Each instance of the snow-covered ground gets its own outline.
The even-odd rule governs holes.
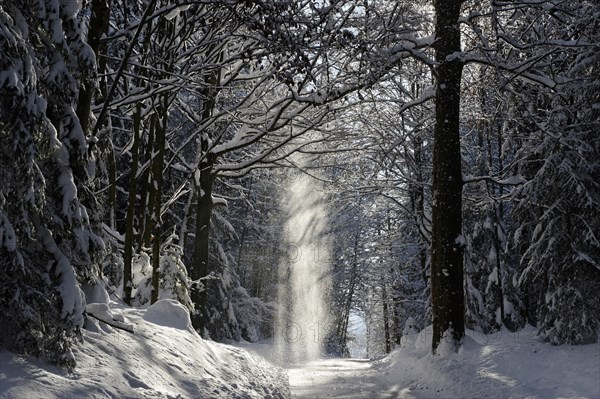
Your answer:
[[[309,363],[300,367],[294,366],[288,370],[293,397],[314,399],[335,398],[394,398],[417,399],[425,398],[472,399],[568,399],[600,399],[600,345],[574,346],[553,346],[537,341],[535,328],[528,328],[515,334],[507,331],[487,336],[470,332],[459,354],[433,356],[428,353],[431,343],[431,330],[426,330],[405,340],[405,347],[395,351],[386,358],[376,361],[353,359],[326,359]]]
[[[0,350],[0,399],[57,399],[112,398],[116,399],[185,398],[289,398],[288,382],[284,372],[256,355],[239,348],[203,340],[191,329],[188,312],[182,305],[172,300],[161,300],[147,309],[127,308],[112,302],[109,309],[102,310],[98,304],[92,310],[101,317],[121,319],[127,324],[134,325],[134,334],[107,327],[103,322],[92,327],[96,332],[84,331],[84,344],[77,345],[74,354],[79,364],[74,373],[68,373],[33,358],[20,356]]]
[[[29,357],[18,356],[5,351],[0,351],[0,398],[50,399],[111,398],[200,398],[286,398],[291,397],[317,399],[333,398],[472,399],[600,399],[600,344],[581,346],[552,346],[537,340],[535,328],[528,328],[517,333],[503,332],[488,337],[470,331],[459,354],[430,355],[431,329],[404,337],[402,348],[379,360],[353,359],[325,359],[286,367],[290,385],[284,371],[258,355],[262,355],[273,362],[281,362],[272,345],[240,343],[236,347],[202,340],[191,330],[187,310],[172,300],[163,300],[145,310],[128,308],[111,303],[111,309],[92,309],[97,315],[121,320],[135,326],[135,334],[119,331],[100,323],[95,325],[96,332],[86,331],[84,343],[77,346],[75,353],[79,365],[74,373],[68,373]]]
[[[312,361],[298,367],[292,367],[288,371],[293,398],[300,399],[314,399],[337,398],[351,399],[374,398],[380,399],[385,398],[403,398],[402,391],[398,389],[396,384],[390,384],[380,379],[378,370],[374,367],[374,363],[365,359],[323,359],[316,361]]]

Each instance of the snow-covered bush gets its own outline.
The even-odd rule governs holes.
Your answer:
[[[136,307],[142,307],[150,305],[151,294],[152,286],[151,282],[152,278],[152,269],[150,256],[145,252],[141,252],[133,255],[132,264],[132,286],[133,284],[132,293],[132,305]]]
[[[160,264],[160,285],[159,299],[176,299],[190,311],[194,310],[194,306],[189,295],[189,280],[186,267],[182,260],[183,250],[180,245],[175,244],[178,238],[176,235],[171,235],[162,245]]]
[[[233,290],[237,287],[239,283],[236,276],[230,269],[228,265],[222,265],[219,271],[214,274],[215,278],[206,279],[203,283],[207,290],[208,302],[205,311],[207,312],[206,317],[207,321],[204,334],[208,331],[208,336],[213,339],[218,341],[231,340],[239,341],[241,337],[241,333],[236,315],[231,301]]]
[[[273,329],[276,313],[276,304],[272,302],[268,303],[263,302],[260,298],[252,297],[243,286],[239,286],[232,290],[231,302],[238,324],[242,338],[247,341],[256,342],[273,337]]]
[[[194,310],[194,307],[189,296],[189,279],[187,274],[187,270],[182,260],[182,248],[176,244],[177,236],[172,235],[162,244],[160,254],[159,287],[158,299],[174,299],[178,301],[190,311]],[[132,306],[143,307],[150,305],[151,294],[152,290],[152,278],[153,270],[150,257],[145,251],[134,255],[132,263],[133,298],[132,302]]]
[[[406,322],[404,327],[402,331],[402,335],[400,345],[403,348],[414,348],[415,344],[419,331],[417,327],[416,322],[412,317],[409,317]]]

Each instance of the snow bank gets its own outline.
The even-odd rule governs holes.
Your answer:
[[[132,399],[237,398],[289,398],[289,387],[286,373],[265,360],[242,349],[201,339],[189,326],[189,316],[183,317],[182,306],[171,300],[162,300],[145,310],[121,306],[113,302],[88,305],[88,310],[106,318],[121,319],[135,325],[135,335],[113,328],[93,320],[103,326],[92,331],[84,330],[84,342],[73,349],[78,363],[77,369],[71,374],[30,357],[19,356],[0,349],[0,399],[19,398],[35,399],[128,398]]]
[[[511,399],[582,398],[593,399],[600,398],[600,344],[577,346],[553,346],[540,341],[537,336],[537,330],[531,327],[515,333],[504,330],[492,335],[485,335],[468,330],[459,354],[444,354],[434,356],[430,354],[432,330],[429,326],[419,333],[413,345],[409,344],[393,352],[387,357],[375,363],[381,385],[393,391],[402,392],[406,397],[423,398],[494,398]]]

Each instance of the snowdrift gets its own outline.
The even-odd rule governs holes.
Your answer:
[[[390,392],[402,392],[405,398],[524,399],[596,399],[600,398],[600,344],[576,346],[553,346],[539,340],[536,328],[528,327],[515,333],[505,330],[489,336],[468,330],[458,354],[452,354],[441,342],[438,356],[430,355],[432,332],[431,326],[418,333],[403,337],[401,348],[375,363],[381,385]]]
[[[289,398],[289,388],[286,373],[261,358],[242,349],[201,339],[192,329],[188,311],[175,300],[162,300],[145,309],[123,307],[112,301],[107,307],[100,304],[89,305],[88,311],[105,321],[115,320],[120,325],[133,326],[134,334],[110,326],[93,318],[88,319],[88,330],[84,332],[84,342],[76,346],[74,351],[78,364],[75,372],[69,373],[33,358],[20,356],[4,351],[0,351],[0,398],[55,399],[108,398],[172,399],[195,398]]]

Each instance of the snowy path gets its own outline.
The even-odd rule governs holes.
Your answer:
[[[328,358],[297,365],[287,365],[277,359],[277,350],[269,344],[237,344],[242,348],[255,352],[284,368],[288,375],[292,399],[326,399],[330,398],[359,399],[535,399],[600,399],[600,343],[581,346],[553,346],[540,341],[535,328],[530,326],[516,333],[503,330],[495,334],[485,335],[469,330],[459,354],[431,355],[431,326],[414,336],[405,336],[405,347],[397,349],[385,358],[377,360]]]
[[[373,368],[374,363],[364,359],[323,359],[313,361],[297,367],[288,369],[292,398],[305,399],[342,398],[347,399],[369,398],[378,399],[395,398],[406,399],[415,398],[407,392],[409,391],[400,389],[396,386],[386,384],[381,378],[380,371]]]

